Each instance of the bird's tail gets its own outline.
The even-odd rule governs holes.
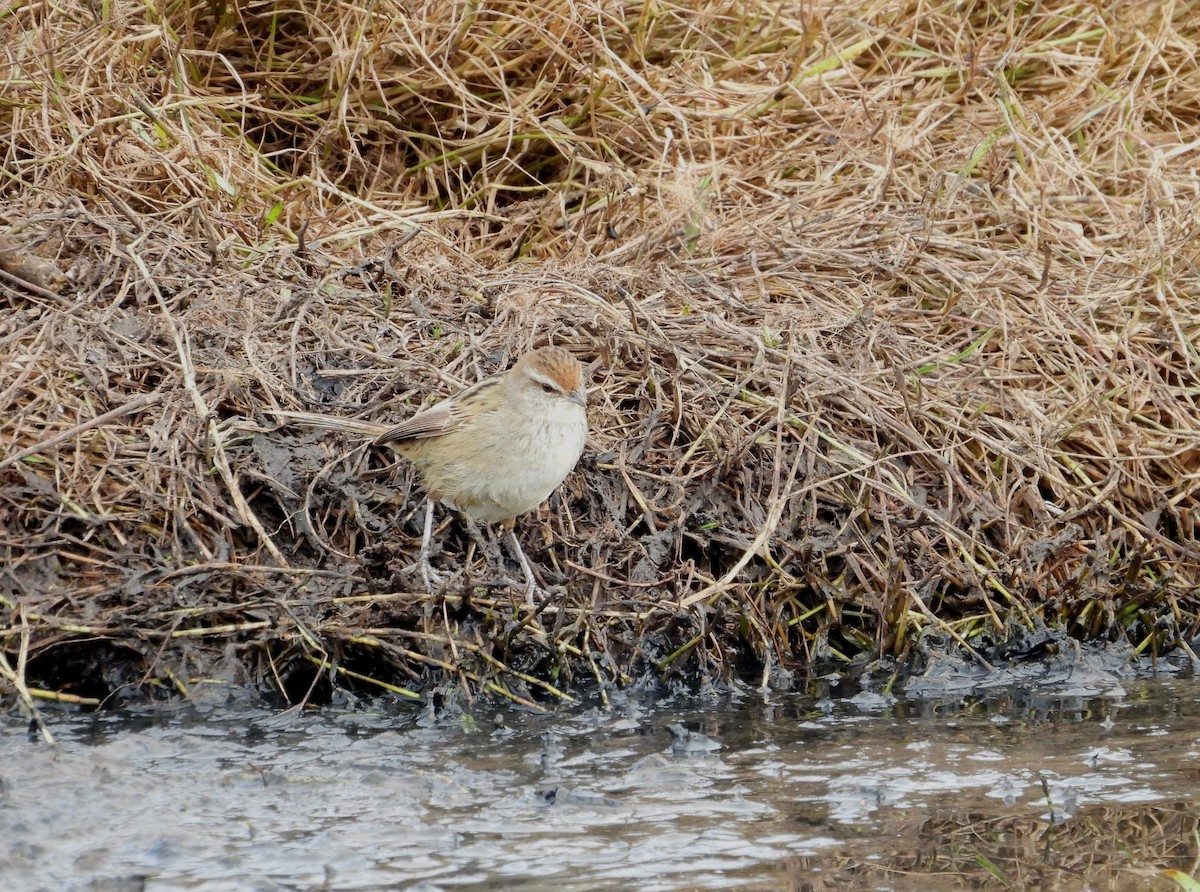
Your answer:
[[[297,412],[281,410],[270,410],[269,414],[285,423],[357,435],[374,439],[387,432],[391,426],[379,423],[316,413]]]

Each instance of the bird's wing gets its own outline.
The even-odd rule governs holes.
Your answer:
[[[459,393],[415,414],[406,420],[380,434],[375,440],[376,444],[397,443],[440,436],[458,428],[472,415],[463,408],[484,390],[500,385],[498,378],[490,378],[479,382]]]
[[[451,401],[447,400],[437,404],[382,432],[375,439],[376,444],[395,443],[438,436],[456,428],[461,424],[461,413],[456,413],[455,408]]]

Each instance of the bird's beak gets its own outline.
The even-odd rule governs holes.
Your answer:
[[[581,388],[568,395],[568,399],[573,402],[586,409],[586,393],[581,386]]]

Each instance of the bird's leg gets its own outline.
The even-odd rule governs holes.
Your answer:
[[[463,515],[472,537],[483,552],[490,566],[495,568],[500,575],[502,584],[516,585],[507,575],[504,558],[498,538],[490,533],[485,537],[475,523]],[[534,603],[533,593],[537,589],[530,566],[513,533],[511,524],[504,524],[505,527],[513,537],[511,541],[513,554],[520,565],[524,575],[526,602],[532,607]]]
[[[434,507],[433,499],[427,499],[427,506],[422,541],[417,566],[423,583],[430,593],[436,591],[445,581],[445,576],[432,568],[429,558],[431,548]]]
[[[511,522],[505,524],[509,536],[509,540],[513,554],[520,565],[526,581],[525,592],[525,600],[531,608],[535,606],[534,593],[537,592],[544,597],[547,593],[538,586],[531,567],[524,553]]]
[[[545,597],[546,593],[538,585],[532,569],[515,534],[512,520],[502,523],[503,528],[508,532],[510,547],[513,556],[520,566],[525,581],[524,590],[526,603],[531,607],[535,607],[535,592]],[[464,514],[463,519],[472,538],[483,552],[488,563],[501,574],[502,581],[506,584],[514,584],[505,574],[504,560],[498,539],[493,536],[484,536],[476,523]]]

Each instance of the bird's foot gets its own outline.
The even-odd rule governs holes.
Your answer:
[[[542,587],[531,577],[523,581],[514,580],[505,576],[502,581],[507,587],[523,592],[526,605],[531,609],[536,609],[539,604],[543,604],[552,597],[552,593]]]
[[[417,568],[422,582],[430,593],[436,592],[442,588],[450,578],[450,574],[443,573],[434,569],[426,556],[422,556],[417,563]]]
[[[426,590],[431,594],[438,592],[445,586],[451,575],[434,570],[430,562],[430,554],[433,549],[432,544],[433,499],[427,501],[423,533],[420,550],[416,561],[404,568],[403,572],[417,571]]]
[[[442,589],[453,575],[434,569],[426,556],[421,556],[417,561],[402,568],[400,572],[406,574],[415,574],[419,577],[424,588],[430,593],[435,593]]]
[[[524,579],[524,591],[526,604],[532,609],[536,608],[538,601],[544,602],[550,598],[550,593],[540,586],[529,562],[514,533],[510,529],[509,534],[512,551],[520,565]]]

